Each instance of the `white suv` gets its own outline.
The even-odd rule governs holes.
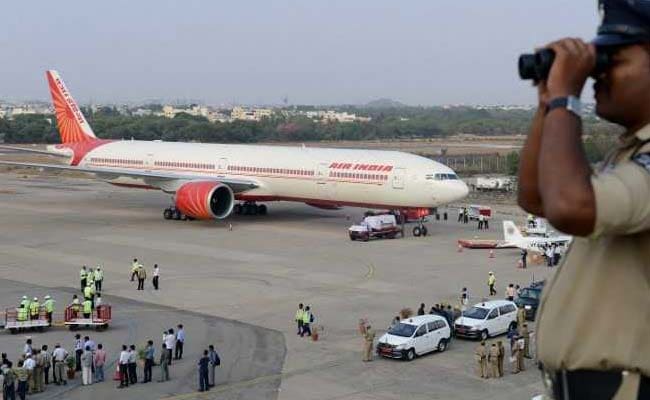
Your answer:
[[[436,350],[441,352],[446,350],[451,337],[451,329],[443,316],[429,314],[410,318],[403,320],[398,324],[392,327],[387,333],[380,337],[377,347],[377,353],[382,356],[412,360],[417,356]]]
[[[455,322],[454,326],[457,336],[472,338],[478,338],[485,340],[491,336],[505,333],[510,329],[516,327],[516,320],[517,308],[515,302],[504,300],[494,300],[479,303],[463,312],[461,316]]]

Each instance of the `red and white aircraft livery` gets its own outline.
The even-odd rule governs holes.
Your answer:
[[[256,203],[274,201],[296,201],[323,208],[346,206],[416,211],[420,216],[427,215],[429,209],[464,198],[469,190],[450,168],[429,159],[404,152],[255,145],[207,144],[153,141],[119,140],[105,140],[97,138],[56,70],[46,72],[62,143],[50,146],[44,153],[69,157],[69,165],[41,164],[0,161],[1,164],[87,172],[95,174],[98,178],[117,185],[155,189],[174,194],[174,207],[165,210],[165,218],[223,219],[233,212],[249,214],[266,213],[266,207]]]

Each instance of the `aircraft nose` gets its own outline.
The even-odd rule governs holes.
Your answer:
[[[448,181],[446,182],[447,202],[453,202],[458,201],[466,197],[469,193],[469,189],[466,183],[461,180],[456,180],[454,181]]]

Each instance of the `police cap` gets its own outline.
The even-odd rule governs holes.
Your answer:
[[[597,35],[593,42],[597,46],[615,46],[646,42],[650,42],[650,0],[599,0],[599,9],[602,20],[601,24],[598,29]]]

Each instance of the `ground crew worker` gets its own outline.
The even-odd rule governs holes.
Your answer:
[[[487,363],[487,351],[484,340],[482,341],[479,346],[476,347],[475,352],[475,360],[477,363],[478,371],[477,369],[478,375],[482,378],[488,378]]]
[[[488,277],[487,284],[489,288],[489,295],[492,296],[497,294],[495,287],[496,282],[496,278],[493,272],[489,270],[489,275]]]
[[[30,319],[33,320],[37,320],[39,316],[40,304],[37,297],[34,297],[32,302],[30,304]]]
[[[87,278],[86,285],[89,286],[95,287],[95,277],[94,270],[91,268],[89,268],[89,270],[87,274]]]
[[[94,284],[93,284],[89,282],[85,289],[84,290],[84,299],[86,300],[90,300],[94,309],[94,302],[95,288]]]
[[[497,343],[498,353],[498,369],[499,377],[503,377],[504,375],[504,367],[505,349],[502,343],[502,341],[498,341]]]
[[[101,292],[102,290],[103,276],[103,272],[100,265],[99,267],[99,265],[95,268],[94,275],[95,288],[97,292]]]
[[[20,304],[19,308],[17,310],[17,321],[26,321],[28,317],[28,311],[24,306],[23,304]]]
[[[568,392],[572,398],[609,399],[633,399],[650,398],[650,325],[647,321],[650,299],[648,295],[648,249],[650,245],[650,143],[650,86],[648,45],[650,41],[650,3],[646,1],[600,0],[601,18],[597,36],[590,45],[578,39],[564,39],[548,45],[555,53],[555,60],[547,80],[538,85],[540,106],[521,156],[519,182],[526,182],[519,189],[519,204],[528,211],[543,216],[560,231],[576,236],[559,269],[545,286],[539,310],[537,329],[537,352],[546,380],[551,382],[556,400],[565,399]],[[592,169],[584,153],[582,127],[576,101],[580,96],[584,83],[591,73],[596,80],[596,113],[600,118],[622,125],[624,130],[612,152],[597,170]],[[599,54],[607,53],[614,62],[594,73],[596,46]],[[565,101],[577,106],[567,108]]]
[[[485,217],[483,214],[479,214],[478,221],[478,230],[483,230],[484,227]]]
[[[302,337],[306,334],[308,335],[306,336],[311,336],[311,330],[310,325],[312,321],[312,315],[310,310],[310,306],[306,306],[303,313],[303,328],[302,332],[300,336]]]
[[[298,310],[296,311],[294,320],[296,321],[298,330],[297,334],[300,335],[302,334],[303,322],[303,315],[304,311],[302,302],[298,306]]]
[[[72,311],[72,316],[73,318],[77,318],[80,310],[80,302],[76,294],[74,296],[73,294],[73,299],[70,306]]]
[[[91,318],[92,310],[92,303],[90,299],[86,299],[83,303],[83,312],[84,318],[88,319]]]
[[[535,218],[532,213],[531,215],[530,212],[527,216],[527,226],[530,228],[534,228],[535,226]]]
[[[20,304],[24,306],[25,309],[29,309],[29,304],[30,302],[27,296],[22,296],[22,300],[21,300]]]
[[[86,287],[87,279],[87,269],[85,265],[84,265],[80,271],[79,275],[80,277],[80,289],[83,293],[84,288]]]
[[[516,319],[517,317],[517,323],[518,333],[521,334],[524,325],[526,320],[526,314],[525,309],[523,305],[520,305],[517,310],[517,314]]]
[[[530,334],[528,330],[528,326],[527,324],[523,324],[523,326],[521,336],[524,341],[523,356],[523,357],[528,358],[532,358],[529,351],[530,345]]]
[[[490,373],[492,378],[496,378],[500,377],[499,370],[499,350],[496,343],[492,343],[489,349],[488,357],[488,361],[490,366]]]
[[[375,333],[371,326],[372,325],[367,325],[365,330],[364,337],[363,358],[361,359],[365,362],[373,361],[373,349],[374,345]]]
[[[54,300],[48,295],[46,295],[44,305],[46,310],[48,322],[51,326],[52,321],[52,317],[54,309]]]
[[[134,281],[136,276],[137,276],[137,271],[139,267],[141,264],[139,263],[137,258],[134,258],[132,263],[131,272],[131,281]]]

